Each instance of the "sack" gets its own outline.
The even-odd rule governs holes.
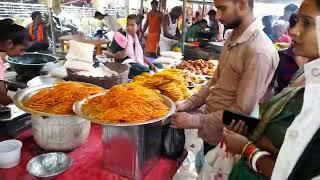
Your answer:
[[[227,152],[226,149],[224,142],[220,142],[218,146],[214,149],[208,152],[205,156],[205,163],[199,175],[199,176],[198,180],[227,180],[230,173],[234,165],[238,160],[237,156]]]
[[[185,138],[184,129],[176,129],[172,128],[168,125],[164,125],[162,129],[162,149],[161,147],[162,154],[171,159],[175,160],[182,156],[183,151],[184,153],[185,143]]]

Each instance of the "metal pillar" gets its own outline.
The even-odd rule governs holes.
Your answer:
[[[144,0],[141,0],[140,7],[140,13],[143,13],[144,5]]]
[[[50,28],[51,26],[51,35],[52,45],[53,55],[56,55],[56,39],[54,30],[53,19],[53,13],[52,8],[47,9],[49,10]]]
[[[204,16],[206,4],[206,0],[203,0],[203,5],[202,14],[202,18],[203,20],[205,16]]]
[[[185,45],[186,31],[186,7],[187,1],[185,0],[183,0],[183,13],[182,28],[182,49],[183,53],[185,49]]]
[[[129,0],[125,0],[125,5],[127,9],[127,15],[131,14],[130,13],[130,4]]]

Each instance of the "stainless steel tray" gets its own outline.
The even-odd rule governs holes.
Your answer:
[[[47,116],[75,116],[73,115],[62,115],[51,113],[42,112],[33,110],[24,106],[23,103],[26,100],[30,98],[35,94],[41,90],[46,88],[50,88],[54,86],[55,85],[45,84],[47,85],[36,86],[23,89],[18,91],[14,97],[13,99],[13,103],[20,109],[26,112],[34,115]],[[91,84],[88,83],[76,82],[83,85],[88,86],[98,87],[98,86]],[[100,89],[104,90],[103,88]]]
[[[175,103],[169,98],[163,95],[160,95],[160,96],[165,104],[169,107],[169,110],[167,114],[161,117],[142,122],[130,123],[102,123],[100,122],[96,119],[87,115],[82,112],[82,106],[89,100],[95,97],[104,95],[106,92],[102,93],[100,93],[89,97],[82,100],[83,101],[78,101],[74,103],[73,107],[73,111],[79,116],[92,122],[103,125],[112,126],[117,126],[121,127],[126,126],[135,126],[148,124],[160,121],[163,121],[165,123],[164,121],[167,120],[174,112],[175,114],[176,108]]]

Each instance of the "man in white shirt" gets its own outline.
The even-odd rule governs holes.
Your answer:
[[[121,28],[121,26],[114,17],[110,16],[107,14],[102,14],[102,13],[97,11],[96,13],[95,11],[95,14],[94,18],[99,20],[103,20],[103,24],[108,28],[108,31],[112,31],[111,30],[115,32],[119,31]]]

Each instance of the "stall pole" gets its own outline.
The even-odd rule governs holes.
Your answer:
[[[182,51],[184,54],[185,46],[186,30],[186,2],[187,4],[186,0],[183,0],[183,13],[182,28]]]
[[[125,0],[125,5],[127,9],[127,15],[131,14],[130,13],[130,4],[129,0]]]
[[[48,8],[49,12],[50,25],[51,29],[51,35],[52,45],[53,55],[56,55],[56,41],[54,29],[53,22],[53,13],[52,8]]]
[[[204,16],[206,4],[206,0],[203,0],[203,4],[202,15],[202,19],[204,19]]]
[[[144,0],[141,0],[140,7],[140,13],[143,13],[144,7]]]

